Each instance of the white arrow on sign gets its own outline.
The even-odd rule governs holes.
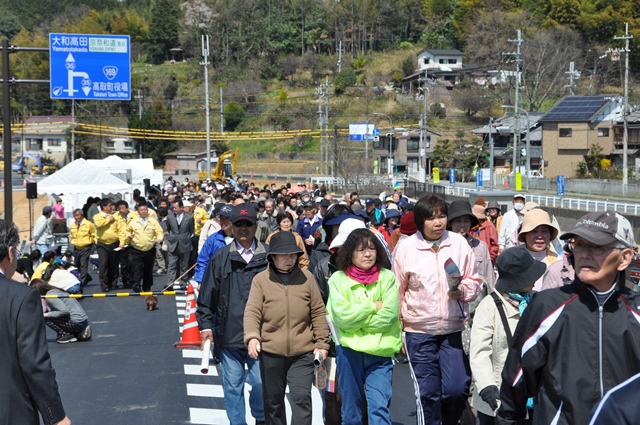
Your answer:
[[[82,83],[83,87],[82,88],[86,96],[91,90],[89,75],[85,72],[75,72],[75,59],[70,52],[66,59],[65,63],[68,73],[68,88],[62,91],[67,92],[69,96],[73,96],[79,90],[74,90],[74,77],[82,77],[83,79]]]

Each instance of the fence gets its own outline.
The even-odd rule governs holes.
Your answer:
[[[565,179],[565,193],[569,192],[574,193],[589,195],[620,196],[635,198],[640,198],[640,185],[635,183],[627,185],[627,195],[623,195],[622,188],[622,183],[619,181],[595,180],[575,179]],[[531,178],[529,181],[529,190],[540,190],[557,192],[556,179],[540,178]],[[508,176],[509,187],[514,187],[514,176]],[[523,187],[526,187],[526,179],[523,177]]]

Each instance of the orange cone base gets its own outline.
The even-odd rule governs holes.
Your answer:
[[[174,344],[174,347],[182,349],[189,348],[199,348],[201,344],[200,338],[200,334],[195,314],[196,312],[196,305],[193,287],[190,283],[187,289],[187,294],[184,317],[181,341]]]

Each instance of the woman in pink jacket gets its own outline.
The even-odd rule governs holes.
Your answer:
[[[418,201],[414,209],[414,219],[418,232],[397,246],[394,254],[393,267],[399,286],[399,298],[406,350],[412,370],[417,398],[417,423],[431,425],[456,425],[465,407],[471,379],[468,357],[463,352],[461,339],[462,319],[468,315],[468,303],[474,301],[482,287],[482,281],[476,270],[474,253],[464,237],[446,230],[448,209],[444,200],[434,195],[427,195]],[[460,277],[453,279],[445,272],[445,263],[452,263],[457,267]]]

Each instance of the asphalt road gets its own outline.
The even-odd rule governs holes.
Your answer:
[[[92,425],[115,424],[227,424],[221,390],[221,383],[216,369],[212,368],[208,376],[200,374],[198,352],[173,348],[173,343],[180,340],[180,312],[184,309],[184,297],[161,296],[156,311],[147,311],[144,297],[88,298],[80,301],[88,315],[93,332],[93,340],[62,345],[55,342],[55,333],[47,328],[49,348],[66,412],[74,424]],[[415,425],[415,400],[408,364],[395,366],[393,379],[392,420],[394,425]],[[84,293],[100,292],[97,276],[93,274],[93,280]],[[152,289],[158,291],[163,288],[166,280],[165,276],[155,276],[155,283]],[[317,419],[321,408],[318,397],[314,396],[315,425],[322,422]]]

